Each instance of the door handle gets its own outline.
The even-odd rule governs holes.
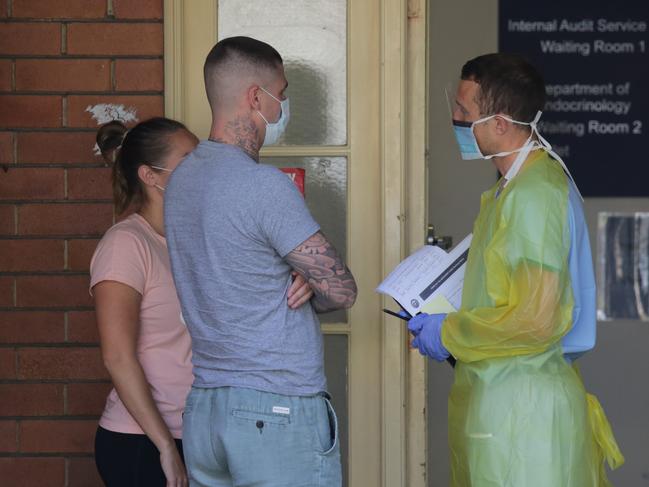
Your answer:
[[[448,251],[452,247],[453,243],[452,236],[435,236],[435,229],[432,224],[428,224],[427,229],[426,241],[426,245],[434,245],[439,247],[446,251]]]

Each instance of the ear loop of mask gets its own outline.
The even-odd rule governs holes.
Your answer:
[[[281,107],[282,103],[282,102],[268,91],[264,88],[261,86],[258,87],[263,91],[280,104]],[[269,122],[266,118],[261,112],[261,111],[257,110],[257,113],[260,115],[267,125],[270,125],[278,122]],[[281,118],[282,113],[280,110],[280,120]]]
[[[259,114],[266,124],[266,125],[270,125],[270,123],[268,121],[261,112],[261,111],[258,110],[257,113]]]
[[[155,165],[149,165],[149,167],[161,170],[167,172],[172,172],[174,171],[167,168]]]
[[[474,127],[478,124],[485,122],[493,118],[499,117],[512,123],[522,125],[528,125],[532,128],[530,135],[521,148],[510,151],[504,151],[497,153],[488,155],[484,155],[478,145],[478,148],[482,157],[487,160],[497,157],[501,157],[520,152],[524,150],[530,143],[539,145],[536,141],[532,140],[534,135],[536,122],[540,116],[541,112],[537,112],[537,116],[533,122],[521,122],[504,115],[491,115],[480,119],[471,123],[471,131],[475,139]]]
[[[149,167],[161,170],[170,173],[174,171],[160,166],[154,165],[149,165]],[[154,184],[154,188],[155,187],[163,192],[167,191],[166,190],[166,188],[161,186],[157,184]]]
[[[539,133],[537,125],[542,113],[541,111],[538,111],[533,121],[528,123],[520,122],[511,119],[505,116],[500,116],[510,122],[527,125],[531,127],[530,135],[522,148],[510,153],[523,152],[516,160],[505,176],[506,181],[503,187],[507,185],[510,180],[517,174],[531,151],[539,148],[544,150],[554,159],[558,162],[571,181],[582,201],[584,199],[571,173],[562,159],[552,148],[551,144]],[[537,140],[531,140],[536,133]],[[499,155],[497,154],[488,158]],[[504,153],[506,156],[508,153]]]

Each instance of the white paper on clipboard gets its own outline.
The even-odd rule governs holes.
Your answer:
[[[425,304],[441,295],[456,309],[460,309],[464,275],[472,234],[470,234],[448,253],[436,246],[426,245],[416,251],[400,263],[384,280],[375,291],[391,296],[409,313],[413,316],[422,311]]]

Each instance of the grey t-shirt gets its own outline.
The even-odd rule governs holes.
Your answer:
[[[298,190],[286,175],[274,167],[257,163],[235,146],[203,140],[172,174],[165,193],[165,227],[174,278],[182,309],[192,340],[195,387],[236,386],[289,395],[311,395],[327,389],[324,373],[322,336],[318,319],[309,302],[294,311],[287,306],[287,292],[292,281],[291,269],[283,257],[319,230]]]

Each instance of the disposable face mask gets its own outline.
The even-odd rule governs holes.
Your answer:
[[[541,115],[540,110],[532,122],[520,122],[503,115],[493,115],[482,118],[474,122],[465,122],[453,120],[453,126],[457,142],[460,148],[461,156],[463,160],[486,159],[490,159],[494,157],[500,157],[521,151],[531,140],[536,131],[536,125]],[[533,128],[529,137],[523,147],[516,150],[487,155],[482,154],[475,137],[474,127],[495,117],[498,116],[512,123],[523,125],[528,125]]]
[[[289,99],[280,100],[278,99],[265,89],[261,87],[262,90],[279,103],[280,103],[281,111],[279,119],[273,123],[268,122],[268,121],[260,111],[256,111],[266,123],[266,131],[263,143],[263,146],[276,144],[279,139],[284,132],[288,123],[290,116],[289,103]]]
[[[473,123],[453,120],[453,127],[457,143],[458,143],[462,159],[465,160],[470,160],[479,159],[483,157],[479,148],[473,132]]]

